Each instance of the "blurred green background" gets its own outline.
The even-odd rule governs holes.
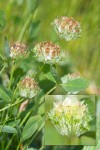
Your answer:
[[[0,45],[3,49],[4,39],[5,35],[6,36],[10,42],[14,42],[18,40],[19,39],[29,45],[33,43],[34,44],[40,41],[49,40],[50,40],[56,43],[59,43],[63,50],[65,50],[69,52],[70,60],[68,60],[67,65],[64,66],[62,70],[58,68],[60,76],[64,74],[62,73],[68,73],[63,71],[65,70],[69,67],[70,68],[70,72],[73,72],[78,70],[80,73],[91,81],[91,85],[94,89],[89,91],[93,93],[98,93],[100,92],[97,88],[99,87],[100,83],[99,76],[100,78],[100,68],[99,70],[100,63],[99,58],[100,60],[100,49],[99,51],[100,43],[100,35],[98,34],[100,30],[99,25],[100,25],[100,21],[99,17],[100,13],[99,0],[61,0],[7,0],[0,0]],[[51,25],[51,22],[58,16],[63,16],[61,15],[71,16],[75,18],[75,20],[79,21],[82,27],[83,32],[82,33],[82,37],[79,39],[68,42],[58,37]],[[96,83],[96,87],[95,89],[95,85]]]

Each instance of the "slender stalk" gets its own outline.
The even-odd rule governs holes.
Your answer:
[[[20,128],[21,127],[30,115],[31,114],[31,110],[30,112],[28,112],[26,116],[24,118],[20,124]]]
[[[6,65],[4,65],[0,72],[0,74],[3,72],[6,67]]]
[[[44,63],[40,68],[37,74],[36,75],[35,79],[37,79],[39,76],[44,66]]]
[[[5,61],[5,58],[1,55],[3,54],[0,54],[0,58]]]
[[[11,72],[10,79],[8,87],[10,90],[11,86],[13,77],[13,72],[14,74],[15,66],[13,62]]]
[[[10,104],[7,106],[1,109],[0,108],[0,112],[5,110],[18,104],[24,100],[24,99],[19,100],[21,101],[16,101],[16,102],[10,105]]]
[[[23,27],[19,36],[18,41],[21,42],[25,33],[26,29],[28,26],[32,18],[33,14],[30,14],[27,19]]]
[[[4,118],[5,111],[5,109],[1,114],[1,124],[3,120],[4,121],[5,116]]]
[[[11,144],[13,140],[15,135],[12,136],[12,137],[5,148],[5,150],[8,150],[10,145],[11,145]]]
[[[2,127],[0,131],[1,134],[3,128],[7,121],[9,112],[9,109],[7,109],[6,116],[4,118]],[[5,113],[5,109],[3,112]],[[6,136],[6,135],[5,134],[5,136]]]
[[[44,150],[44,147],[46,146],[40,146],[42,147],[38,150]]]
[[[54,87],[47,92],[46,95],[50,94],[56,87],[55,85]]]
[[[19,150],[21,143],[20,141],[16,149],[17,150]]]
[[[79,138],[77,137],[71,137],[70,140],[70,145],[80,145]]]
[[[12,102],[13,100],[15,95],[18,89],[18,86],[17,86],[14,91],[13,94],[13,95]]]

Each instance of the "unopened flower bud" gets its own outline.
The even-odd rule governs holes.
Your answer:
[[[49,64],[53,64],[58,62],[61,61],[61,60],[63,56],[63,54],[61,54],[59,45],[55,44],[51,42],[45,42],[47,41],[39,43],[34,47],[33,51],[35,55],[35,57],[37,61]]]
[[[84,102],[85,101],[79,101],[77,97],[78,96],[70,95],[69,97],[68,95],[64,101],[59,101],[54,103],[53,107],[48,114],[48,117],[54,125],[57,130],[61,135],[65,135],[69,137],[74,136],[78,137],[82,134],[88,131],[90,128],[89,122],[93,119],[92,118],[90,114],[87,106]]]
[[[66,39],[64,40],[69,41],[80,37],[81,35],[80,34],[82,30],[81,31],[81,27],[79,23],[80,22],[75,21],[74,18],[70,17],[63,16],[63,17],[56,18],[53,22],[52,24],[55,30],[60,37]]]
[[[16,42],[16,43],[11,44],[10,47],[10,56],[12,59],[16,59],[23,58],[25,56],[26,52],[26,45],[25,44]]]
[[[37,95],[38,91],[39,93],[39,88],[37,83],[33,78],[27,77],[21,81],[19,85],[19,92],[20,96],[28,98],[32,98]]]

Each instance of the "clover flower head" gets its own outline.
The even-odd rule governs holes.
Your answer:
[[[36,60],[40,62],[42,62],[48,64],[53,64],[58,62],[61,61],[62,57],[63,59],[63,55],[60,51],[60,49],[59,45],[52,43],[54,42],[49,42],[45,41],[45,42],[38,43],[34,48],[32,51],[34,52]]]
[[[52,24],[55,30],[60,37],[66,39],[64,40],[68,41],[79,38],[81,36],[81,32],[82,30],[80,25],[79,22],[75,21],[74,18],[70,17],[62,16],[63,17],[59,17],[54,20]]]
[[[37,83],[33,78],[27,77],[25,78],[20,82],[19,87],[19,93],[21,97],[32,98],[37,95],[38,91],[39,93],[39,88]]]
[[[26,52],[26,45],[22,43],[17,42],[10,45],[10,56],[12,59],[16,59],[23,58],[25,56]]]
[[[91,115],[90,115],[87,105],[83,102],[85,101],[79,101],[77,97],[78,96],[73,95],[69,95],[69,97],[68,95],[64,101],[60,101],[54,102],[53,107],[48,114],[48,117],[54,125],[57,130],[61,135],[65,135],[69,137],[74,136],[78,137],[82,134],[86,132],[90,129],[89,123],[92,119]]]

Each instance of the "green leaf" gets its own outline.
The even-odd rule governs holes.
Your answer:
[[[37,0],[27,0],[27,8],[30,13],[31,13],[37,8],[39,1]]]
[[[42,70],[44,74],[48,74],[46,73],[50,72],[50,65],[48,64],[44,64],[44,66]]]
[[[47,72],[47,73],[43,75],[49,80],[55,83],[56,83],[56,82],[52,74],[50,73],[52,72]]]
[[[6,56],[9,58],[10,54],[10,46],[8,41],[6,37],[5,36],[5,41],[4,48]]]
[[[38,114],[41,115],[45,113],[45,104],[44,103],[39,107]]]
[[[41,99],[44,95],[43,89],[42,91],[41,89],[40,91],[36,97],[35,100],[37,101]]]
[[[50,66],[51,73],[53,76],[56,82],[61,84],[62,83],[61,79],[58,74],[56,70],[53,66]]]
[[[18,124],[19,124],[19,123],[21,119],[19,119],[17,120],[11,121],[7,123],[9,126],[14,127]]]
[[[12,95],[11,91],[7,89],[2,85],[0,83],[0,98],[5,101],[11,101]]]
[[[9,133],[13,133],[17,134],[17,130],[14,128],[7,125],[2,126],[4,125],[0,125],[0,131],[3,132]]]
[[[6,25],[6,21],[4,11],[2,10],[0,10],[0,30],[3,30],[4,29]]]
[[[23,142],[24,141],[32,136],[38,128],[38,122],[41,118],[41,117],[37,115],[38,116],[31,117],[27,122],[23,129],[21,141]]]
[[[88,87],[89,83],[87,79],[81,78],[77,78],[72,80],[67,81],[67,83],[60,85],[68,92],[73,93],[74,92],[78,92],[84,90]]]

